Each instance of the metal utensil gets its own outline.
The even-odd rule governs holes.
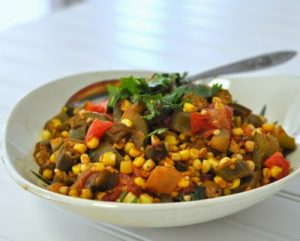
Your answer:
[[[213,77],[224,74],[245,72],[248,71],[253,71],[267,68],[281,64],[289,60],[294,57],[298,53],[295,51],[279,51],[281,52],[276,52],[260,55],[232,63],[219,67],[200,73],[195,75],[187,76],[186,79],[187,82],[192,82],[201,79],[201,82],[206,83],[210,81],[209,77]],[[112,80],[107,80],[94,83],[87,86],[81,89],[71,96],[67,101],[66,105],[70,106],[76,106],[84,101],[88,100],[92,100],[100,97],[106,93],[106,87],[108,84],[117,85],[119,82],[119,80],[114,79]]]

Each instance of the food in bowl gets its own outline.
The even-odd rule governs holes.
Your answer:
[[[131,203],[183,202],[217,197],[247,191],[271,183],[288,175],[291,168],[285,155],[296,148],[295,140],[277,123],[269,123],[263,114],[256,115],[248,108],[234,101],[229,91],[216,84],[210,87],[205,85],[185,83],[184,76],[177,74],[154,74],[150,79],[131,77],[120,78],[120,86],[107,86],[109,98],[94,102],[88,100],[78,107],[67,105],[63,107],[59,114],[47,121],[42,132],[42,140],[35,145],[34,157],[39,167],[39,177],[47,183],[49,190],[69,196],[108,201]]]

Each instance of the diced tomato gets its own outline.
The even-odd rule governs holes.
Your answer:
[[[107,130],[111,128],[113,124],[113,122],[107,121],[103,121],[98,119],[94,119],[89,128],[85,137],[85,141],[89,141],[91,138],[95,137],[99,139],[100,140]]]
[[[86,103],[85,109],[88,111],[101,113],[105,113],[107,108],[108,100],[103,100],[98,103],[94,103],[90,101]]]
[[[122,191],[122,189],[121,188],[117,188],[112,191],[114,192],[109,193],[104,196],[103,196],[102,200],[105,201],[116,201],[117,199],[120,195]]]
[[[223,106],[225,107],[221,109],[217,109],[212,106],[211,107],[204,109],[204,115],[203,113],[193,112],[191,114],[191,130],[192,134],[199,134],[205,137],[206,137],[210,136],[213,132],[214,130],[222,128],[228,130],[231,134],[232,124],[232,119],[233,113],[232,108],[228,106]]]
[[[275,153],[266,160],[265,159],[264,166],[270,169],[271,168],[274,166],[278,166],[279,167],[283,170],[278,177],[278,179],[282,178],[288,175],[289,173],[290,168],[290,164],[288,160],[286,160],[281,152],[275,152]]]

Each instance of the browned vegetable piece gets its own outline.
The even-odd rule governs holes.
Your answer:
[[[132,130],[130,131],[132,140],[137,147],[142,147],[144,145],[144,141],[145,137],[146,137],[144,133],[138,130]]]
[[[247,176],[243,178],[241,178],[241,182],[239,187],[233,190],[234,193],[236,193],[252,189],[257,187],[258,186],[261,179],[261,172],[257,171],[254,172],[250,174],[252,175]]]
[[[210,181],[205,181],[204,180],[203,185],[205,188],[206,197],[209,198],[213,198],[221,196],[222,192],[221,188],[214,182],[209,180]]]
[[[244,120],[250,115],[252,111],[248,108],[244,106],[237,103],[233,103],[229,105],[233,108],[234,114],[235,116],[239,116]]]
[[[211,139],[209,143],[209,147],[210,146],[214,149],[220,152],[225,153],[227,150],[229,146],[230,142],[230,133],[225,129],[221,129],[220,132],[220,134],[216,135],[214,135]]]
[[[166,166],[156,166],[156,167],[151,173],[146,182],[146,189],[158,195],[161,194],[170,194],[176,189],[177,185],[181,178],[182,177],[179,171],[178,171],[174,168]]]
[[[225,89],[222,89],[218,91],[215,95],[215,96],[220,98],[223,104],[228,105],[232,103],[232,97],[229,91]]]
[[[124,137],[130,134],[130,128],[120,123],[114,123],[112,127],[108,130],[106,131],[104,139],[106,142],[106,140],[112,144],[117,143]]]
[[[62,171],[69,171],[74,164],[78,161],[80,157],[80,153],[76,152],[73,148],[74,143],[68,140],[64,142],[64,143],[60,148],[58,151],[58,154],[56,158],[56,168]]]
[[[191,135],[190,117],[190,113],[184,112],[173,112],[175,113],[171,116],[171,120],[170,127],[175,130],[179,132],[181,132],[187,135]]]
[[[107,116],[101,113],[89,111],[84,111],[84,112],[80,114],[84,119],[92,118],[93,119],[97,119],[105,121],[110,120]]]
[[[118,167],[120,163],[123,159],[122,155],[115,149],[114,149],[112,145],[106,142],[105,142],[101,144],[97,149],[90,153],[90,157],[92,162],[97,162],[99,161],[99,157],[105,153],[106,152],[112,152],[116,154],[116,166]]]
[[[81,116],[78,114],[74,115],[73,117],[69,118],[68,123],[70,126],[70,128],[75,129],[86,124],[86,120],[82,117],[84,116]]]
[[[52,153],[51,145],[49,140],[44,140],[46,141],[41,141],[36,144],[34,153],[34,157],[39,166],[41,166],[48,161]]]
[[[54,152],[59,149],[59,148],[64,142],[63,138],[61,137],[56,137],[58,138],[51,139],[50,142],[53,153]]]
[[[223,179],[227,181],[231,181],[236,178],[242,178],[250,175],[251,173],[251,171],[248,166],[247,162],[242,160],[239,160],[235,162],[229,162],[224,165],[220,167],[216,170],[216,175],[217,175],[223,178]]]
[[[199,111],[207,107],[208,106],[208,102],[207,99],[192,92],[185,94],[182,99],[183,99],[183,102],[188,102],[194,105],[197,109]]]
[[[157,162],[163,159],[167,156],[167,151],[165,146],[163,142],[160,142],[155,144],[149,145],[145,148],[145,153],[147,158],[151,159],[156,162]]]
[[[84,186],[88,188],[90,188],[97,191],[101,191],[112,188],[116,186],[118,182],[118,175],[107,170],[105,170],[101,172],[96,172],[90,175],[87,179]]]
[[[296,147],[295,139],[287,134],[285,130],[280,126],[277,126],[274,128],[273,135],[278,139],[280,147],[288,149],[295,149]]]
[[[279,143],[277,138],[269,134],[263,134],[255,133],[253,140],[255,143],[255,147],[253,153],[253,160],[255,164],[259,171],[260,170],[262,166],[262,162],[273,154],[277,151],[280,151],[280,148]]]
[[[121,101],[118,101],[114,107],[113,108],[113,119],[115,122],[119,122],[121,119],[122,114],[121,105]]]
[[[246,123],[253,124],[257,129],[257,127],[261,127],[264,124],[265,120],[262,116],[257,115],[253,114],[251,114],[244,120]]]
[[[146,121],[140,114],[134,111],[130,110],[123,112],[122,118],[130,119],[133,123],[133,128],[142,132],[146,135],[147,135],[149,131],[147,122]]]
[[[69,132],[69,136],[70,138],[83,141],[85,138],[87,132],[88,126],[87,122],[86,124],[85,122],[84,124],[74,129],[70,129]]]

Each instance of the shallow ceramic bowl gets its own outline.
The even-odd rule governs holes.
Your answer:
[[[271,184],[250,191],[217,198],[189,202],[152,204],[147,205],[139,204],[132,204],[87,200],[70,197],[51,192],[38,185],[36,179],[30,170],[39,170],[32,156],[35,144],[39,138],[40,132],[46,120],[55,115],[74,92],[86,85],[100,80],[111,79],[129,75],[142,76],[150,76],[150,72],[128,71],[106,71],[100,72],[87,73],[66,77],[49,83],[40,87],[23,97],[11,112],[4,132],[4,163],[9,173],[16,183],[28,191],[62,208],[87,217],[114,224],[137,227],[162,227],[181,226],[210,221],[219,218],[232,214],[251,206],[267,198],[285,186],[299,174],[300,158],[299,150],[289,156],[293,169],[290,175]],[[278,76],[274,77],[261,77],[226,80],[223,85],[227,85],[236,100],[243,104],[252,108],[257,114],[263,105],[267,103],[267,115],[270,121],[278,121],[283,124],[290,134],[296,133],[300,123],[298,106],[300,101],[300,78],[289,76]]]

